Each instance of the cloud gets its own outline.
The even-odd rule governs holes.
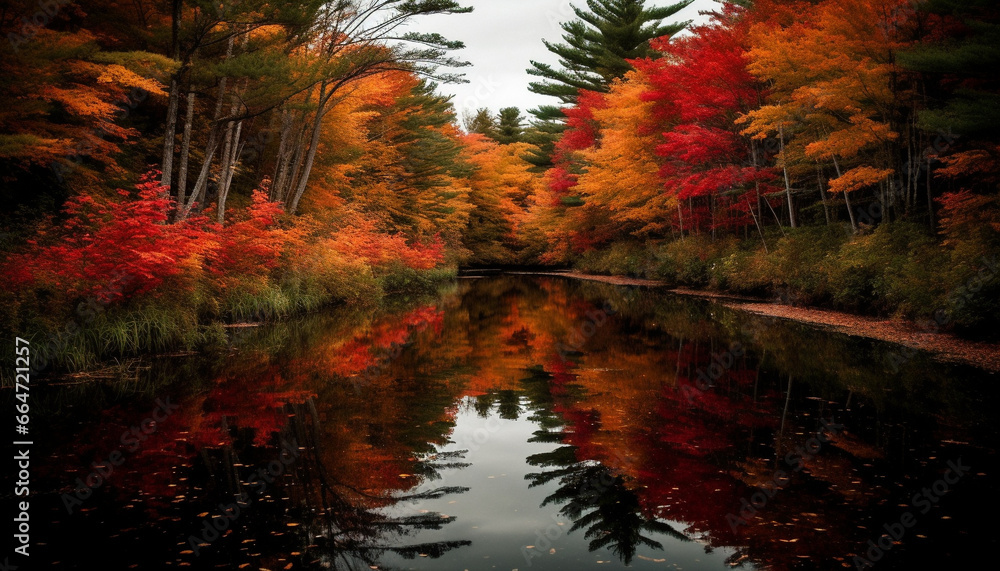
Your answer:
[[[471,14],[423,17],[415,21],[413,26],[427,32],[438,32],[450,39],[463,41],[467,47],[456,54],[461,58],[470,62],[473,66],[462,69],[470,83],[457,85],[441,85],[438,91],[453,96],[453,102],[460,116],[464,111],[487,107],[495,111],[503,107],[516,106],[524,110],[556,102],[553,98],[537,95],[528,90],[529,83],[538,79],[526,73],[531,60],[557,64],[557,58],[546,49],[542,40],[561,41],[562,31],[558,24],[574,19],[569,0],[465,0],[462,4],[476,8]],[[698,15],[699,11],[715,9],[718,5],[712,0],[696,0],[693,4],[678,14],[676,20],[693,20],[703,22],[707,19]],[[676,0],[650,0],[649,5],[670,5]],[[577,0],[574,4],[583,5],[583,0]]]

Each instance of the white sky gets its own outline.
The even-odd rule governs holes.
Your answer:
[[[526,110],[545,104],[558,104],[555,98],[538,95],[528,91],[528,84],[539,79],[526,73],[531,60],[557,64],[557,57],[545,48],[542,39],[557,43],[561,42],[562,31],[558,24],[576,18],[569,5],[585,6],[585,0],[462,0],[461,5],[475,7],[471,14],[423,17],[413,23],[412,27],[422,32],[439,32],[448,39],[464,41],[466,48],[452,53],[461,59],[471,62],[472,66],[460,69],[471,83],[441,85],[438,91],[454,96],[453,101],[460,118],[464,111],[488,106],[494,113],[503,107],[518,106],[527,117]],[[700,11],[716,9],[719,5],[713,0],[697,0],[676,15],[673,21],[693,20],[693,24],[703,23],[708,19],[699,15]],[[647,0],[647,6],[660,6],[673,4],[678,0]]]

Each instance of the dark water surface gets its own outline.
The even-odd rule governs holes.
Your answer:
[[[460,280],[437,297],[378,312],[340,309],[292,322],[236,330],[232,351],[209,356],[157,358],[136,384],[81,384],[32,389],[32,569],[158,569],[183,567],[233,569],[543,569],[855,569],[871,560],[877,569],[979,569],[997,553],[997,376],[976,369],[937,363],[921,355],[900,364],[893,347],[653,291],[544,277],[503,276]],[[93,463],[110,465],[91,477]]]

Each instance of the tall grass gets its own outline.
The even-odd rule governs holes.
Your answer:
[[[441,282],[453,279],[457,276],[457,267],[447,266],[426,270],[415,270],[402,264],[395,264],[385,269],[377,275],[377,281],[382,291],[386,295],[415,294],[432,292]]]
[[[367,266],[327,268],[323,273],[290,272],[272,279],[260,279],[238,282],[225,289],[197,289],[192,292],[167,292],[160,296],[148,296],[110,307],[87,320],[67,314],[61,321],[57,316],[46,316],[36,308],[43,304],[24,305],[18,310],[4,311],[12,318],[7,324],[19,323],[17,329],[5,337],[11,344],[15,334],[30,340],[33,356],[44,356],[46,372],[76,372],[89,370],[118,358],[154,353],[207,350],[227,346],[228,338],[223,323],[273,321],[311,312],[336,304],[349,304],[356,307],[373,306],[386,296],[427,292],[457,275],[457,268],[449,267],[418,271],[399,264],[376,271]],[[13,381],[6,372],[0,375],[5,386]]]

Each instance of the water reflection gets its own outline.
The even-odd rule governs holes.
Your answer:
[[[591,540],[588,546],[591,552],[607,548],[626,565],[632,563],[639,545],[662,551],[663,544],[643,534],[652,532],[667,535],[682,541],[691,541],[688,537],[678,532],[667,523],[643,516],[641,507],[637,494],[625,484],[624,477],[602,465],[576,459],[577,448],[573,446],[563,446],[552,452],[532,455],[527,458],[529,465],[553,469],[527,475],[531,487],[557,482],[557,490],[544,499],[542,507],[550,504],[563,505],[559,512],[574,522],[569,532],[585,530],[584,537]]]
[[[207,358],[157,359],[139,385],[57,386],[34,394],[40,456],[33,506],[40,521],[38,558],[56,568],[191,566],[197,568],[516,568],[577,569],[598,566],[801,569],[849,568],[912,503],[913,495],[942,477],[951,459],[974,467],[918,519],[877,565],[886,569],[973,561],[995,550],[989,515],[999,506],[994,491],[997,391],[992,374],[915,357],[894,374],[887,361],[892,347],[742,313],[711,303],[627,288],[549,278],[505,276],[464,281],[439,296],[373,312],[338,310],[300,320],[236,331],[231,349]],[[122,446],[118,436],[148,415],[156,399],[168,397],[179,407],[69,515],[63,498],[100,461]],[[842,425],[817,448],[810,443],[826,422]]]

